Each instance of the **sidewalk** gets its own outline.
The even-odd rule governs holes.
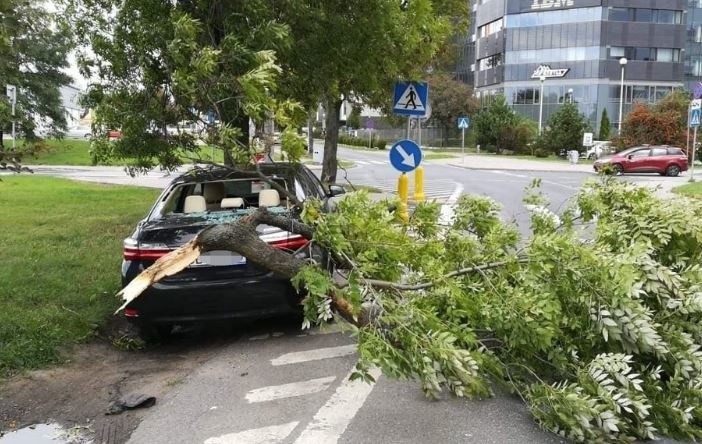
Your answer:
[[[511,156],[486,155],[470,154],[464,156],[458,155],[454,158],[430,160],[429,163],[456,166],[471,169],[504,170],[534,171],[549,172],[593,172],[592,161],[581,158],[578,164],[571,164],[565,161],[515,158]]]

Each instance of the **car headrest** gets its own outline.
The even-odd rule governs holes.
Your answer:
[[[204,197],[197,195],[193,195],[191,196],[187,196],[184,203],[184,208],[183,212],[186,213],[202,212],[206,211],[207,205]]]
[[[231,208],[241,208],[244,206],[244,202],[243,198],[237,197],[233,198],[225,198],[221,200],[220,206],[222,209]]]
[[[224,184],[221,182],[213,182],[209,183],[205,183],[203,195],[205,199],[206,203],[217,203],[227,196],[226,195]]]
[[[260,191],[259,196],[259,207],[272,207],[280,205],[280,198],[279,194],[276,190],[272,189],[265,189]]]

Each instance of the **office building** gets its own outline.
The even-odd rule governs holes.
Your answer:
[[[575,102],[597,131],[603,110],[607,109],[613,129],[618,128],[621,99],[623,95],[622,115],[626,115],[634,101],[656,102],[673,89],[683,87],[692,74],[702,75],[699,56],[690,56],[690,40],[702,41],[702,0],[478,0],[474,7],[476,61],[474,67],[474,84],[478,95],[485,100],[498,93],[503,94],[508,102],[516,111],[538,121],[541,114],[544,126],[550,115],[566,102]],[[695,17],[700,26],[693,27],[687,21]]]

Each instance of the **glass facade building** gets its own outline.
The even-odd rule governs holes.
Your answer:
[[[684,86],[685,74],[694,66],[688,59],[686,24],[690,16],[688,0],[478,0],[475,7],[475,49],[474,82],[477,94],[485,101],[499,92],[517,112],[538,121],[539,109],[543,106],[544,123],[565,102],[575,102],[597,132],[603,110],[607,111],[614,130],[618,127],[622,68],[620,58],[628,59],[624,69],[624,116],[634,101],[655,102],[673,89]],[[700,25],[702,25],[702,0],[695,0],[695,4],[700,3]],[[541,74],[547,74],[542,85]]]

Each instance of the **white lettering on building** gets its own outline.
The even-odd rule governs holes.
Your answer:
[[[531,7],[532,10],[537,10],[554,8],[565,7],[569,7],[574,6],[574,0],[533,0]]]
[[[548,65],[540,65],[533,73],[531,77],[537,79],[541,77],[550,78],[558,78],[563,77],[569,72],[570,68],[553,69]]]

